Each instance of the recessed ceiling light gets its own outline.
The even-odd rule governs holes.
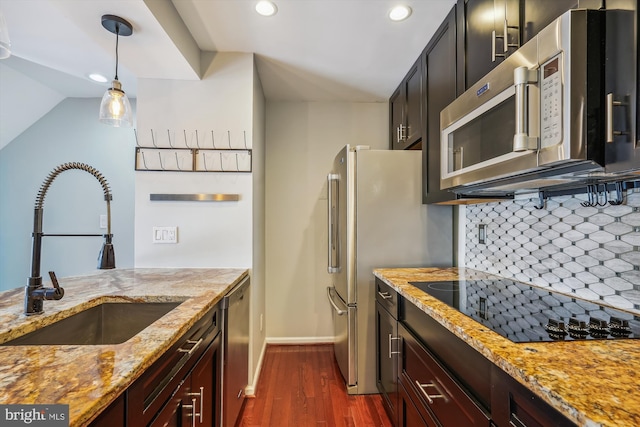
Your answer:
[[[412,10],[409,6],[403,5],[398,5],[393,8],[389,13],[389,18],[393,21],[401,21],[406,19],[411,15],[412,11]]]
[[[88,75],[88,76],[90,80],[100,83],[104,83],[108,82],[108,79],[104,76],[101,74],[96,73],[92,73]]]
[[[263,16],[270,16],[274,15],[277,11],[277,7],[273,2],[266,0],[261,0],[256,4],[255,8],[258,13]]]

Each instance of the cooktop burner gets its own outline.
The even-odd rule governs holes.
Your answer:
[[[572,297],[549,290],[528,285],[508,279],[495,279],[470,279],[455,281],[425,282],[409,282],[413,285],[514,342],[559,341],[603,339],[640,338],[640,317],[593,302]]]

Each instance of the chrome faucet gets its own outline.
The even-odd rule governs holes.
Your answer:
[[[98,269],[115,269],[115,256],[112,242],[110,204],[112,196],[108,183],[101,173],[94,168],[83,163],[70,162],[62,164],[52,170],[41,186],[35,202],[33,239],[32,244],[31,276],[25,288],[25,303],[24,312],[26,316],[43,313],[43,300],[60,300],[64,294],[64,289],[60,287],[54,272],[49,273],[54,288],[44,288],[40,274],[41,253],[42,245],[42,237],[47,236],[102,236],[105,240],[98,257]],[[44,199],[49,188],[55,178],[61,173],[72,169],[86,171],[95,177],[102,186],[107,208],[107,234],[46,234],[42,233]]]

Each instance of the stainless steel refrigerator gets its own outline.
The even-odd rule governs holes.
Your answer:
[[[387,267],[451,266],[453,231],[451,206],[423,205],[421,201],[421,151],[371,150],[367,147],[346,145],[337,155],[328,178],[328,269],[332,283],[327,289],[327,295],[333,311],[335,357],[345,380],[348,394],[377,393],[376,382],[375,287],[373,269]]]

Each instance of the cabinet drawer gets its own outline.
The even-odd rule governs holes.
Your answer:
[[[376,293],[376,299],[395,319],[398,315],[398,295],[396,291],[391,287],[378,278],[375,279]]]
[[[433,357],[409,332],[403,329],[401,333],[402,380],[413,392],[419,401],[415,403],[420,407],[427,408],[443,426],[480,426],[489,427],[490,419],[474,400],[461,388],[455,380],[448,375],[443,368]]]

